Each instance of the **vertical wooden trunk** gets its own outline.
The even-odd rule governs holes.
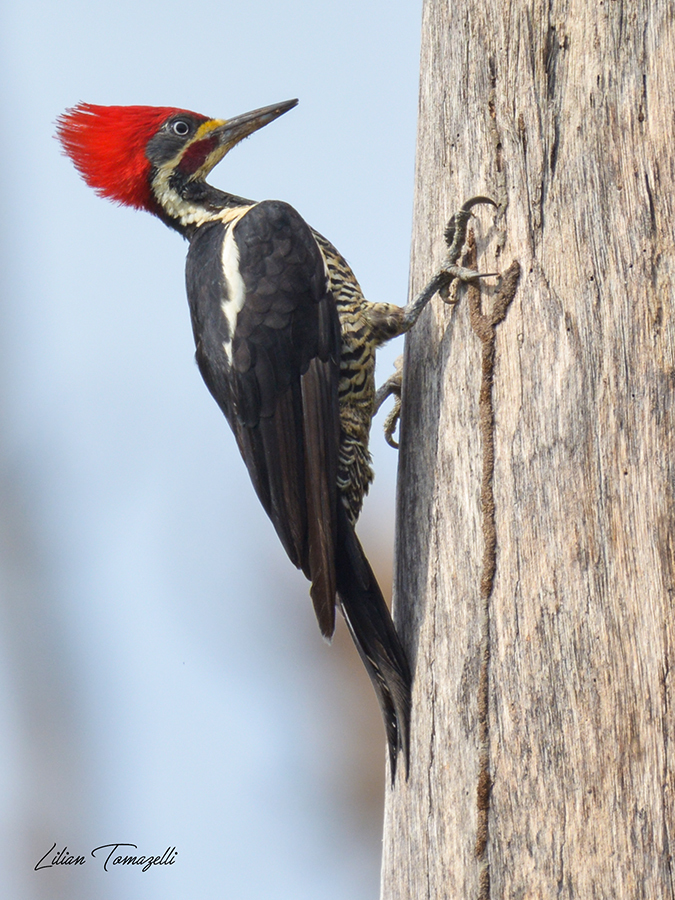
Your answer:
[[[481,213],[476,226],[480,269],[491,271],[519,259],[523,273],[514,303],[497,333],[494,387],[497,574],[489,601],[489,696],[487,749],[491,779],[486,852],[476,857],[481,740],[478,719],[482,561],[481,446],[478,412],[481,346],[471,329],[466,301],[454,309],[435,299],[407,343],[401,438],[395,608],[415,671],[412,760],[409,782],[398,779],[386,802],[382,897],[386,900],[428,898],[675,898],[675,722],[673,685],[675,654],[675,316],[673,311],[675,170],[675,8],[671,2],[556,0],[425,0],[423,22],[419,127],[411,289],[419,289],[442,259],[444,222],[463,200],[486,193],[502,205],[497,218]]]

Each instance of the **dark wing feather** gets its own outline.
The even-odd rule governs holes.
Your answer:
[[[254,206],[234,224],[212,223],[195,230],[188,256],[187,283],[199,367],[206,383],[229,421],[257,493],[293,563],[312,580],[311,594],[322,634],[329,637],[334,631],[336,584],[335,570],[339,425],[338,393],[340,334],[335,300],[328,291],[324,261],[309,227],[288,204],[268,200]],[[223,313],[223,303],[231,302],[231,284],[223,272],[222,251],[228,229],[232,229],[238,252],[238,271],[244,286],[243,304],[237,314],[234,334],[230,334],[231,320]]]

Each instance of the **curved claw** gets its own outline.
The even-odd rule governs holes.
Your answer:
[[[491,205],[496,208],[498,208],[498,204],[490,198],[486,196],[477,196],[470,199],[463,204],[460,210],[465,211],[470,211],[475,206],[481,204],[486,204]]]
[[[478,205],[485,204],[498,208],[498,204],[495,201],[488,197],[480,195],[472,198],[467,201],[460,207],[459,211],[452,216],[447,225],[444,234],[447,247],[452,247],[455,237],[457,225],[465,225],[471,215],[472,208]]]
[[[481,273],[471,269],[456,265],[452,265],[443,268],[443,271],[453,278],[457,278],[463,282],[469,282],[488,277],[494,277],[500,274],[496,272],[489,272]]]
[[[395,371],[376,393],[375,404],[375,413],[379,410],[385,400],[390,396],[394,395],[394,406],[387,416],[384,425],[385,441],[394,448],[398,450],[399,444],[393,436],[400,418],[401,408],[402,373],[403,365],[403,357],[402,355],[395,360]]]
[[[385,441],[394,449],[399,449],[399,444],[394,435],[400,418],[401,410],[401,399],[398,395],[395,399],[393,408],[387,416],[384,425],[384,431]]]

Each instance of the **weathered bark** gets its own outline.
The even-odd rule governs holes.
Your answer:
[[[395,595],[396,617],[410,651],[415,673],[411,772],[387,793],[382,897],[388,900],[427,898],[673,898],[675,819],[673,673],[675,662],[675,318],[673,312],[675,165],[675,7],[667,0],[616,2],[498,0],[426,0],[423,21],[420,106],[411,288],[418,291],[442,257],[444,222],[465,198],[486,193],[502,205],[498,217],[482,211],[476,229],[479,269],[492,272],[518,258],[523,269],[516,297],[496,333],[493,409],[496,575],[485,604],[481,598],[485,523],[481,500],[485,424],[479,418],[482,349],[471,325],[466,297],[455,309],[435,299],[410,337],[405,360]],[[487,659],[487,708],[481,735],[480,678],[482,659]],[[488,626],[489,657],[481,643],[481,626]],[[486,834],[477,807],[488,804]],[[490,290],[483,288],[483,308],[491,306]],[[493,784],[487,797],[485,766]]]

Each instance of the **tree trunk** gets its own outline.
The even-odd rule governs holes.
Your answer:
[[[475,226],[480,271],[504,270],[513,258],[523,266],[517,294],[496,334],[492,384],[466,296],[454,308],[435,298],[406,346],[400,459],[395,610],[415,673],[411,770],[387,795],[382,897],[388,900],[495,898],[673,898],[675,817],[673,670],[675,663],[675,331],[673,279],[675,16],[672,2],[479,0],[425,0],[423,21],[420,104],[411,288],[418,291],[443,258],[443,224],[462,202],[483,193],[500,203],[499,214],[483,206]],[[491,576],[490,481],[494,492],[496,575]],[[480,299],[485,310],[495,302],[487,278]]]

